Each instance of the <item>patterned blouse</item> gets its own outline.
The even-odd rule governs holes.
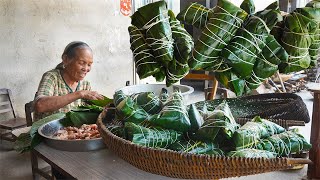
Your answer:
[[[62,76],[61,71],[60,69],[54,69],[47,72],[43,75],[38,88],[34,101],[35,103],[40,97],[47,96],[60,96],[68,94],[73,92],[72,90],[66,83]],[[34,119],[37,120],[41,119],[55,113],[62,112],[67,112],[71,110],[73,108],[84,103],[83,99],[79,99],[63,107],[56,111],[50,112],[41,113],[35,112],[34,115]],[[85,90],[91,90],[91,87],[89,82],[85,80],[81,81],[79,81],[79,83],[76,89],[76,91]]]

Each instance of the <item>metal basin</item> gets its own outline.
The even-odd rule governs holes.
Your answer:
[[[87,140],[62,140],[54,138],[53,137],[54,134],[59,130],[64,127],[61,123],[62,119],[58,119],[47,123],[39,127],[38,132],[40,135],[44,137],[44,141],[47,145],[59,150],[68,151],[79,152],[96,150],[100,149],[105,148],[105,145],[102,138],[91,139]]]

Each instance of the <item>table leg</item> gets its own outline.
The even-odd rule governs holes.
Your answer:
[[[310,142],[312,145],[312,147],[309,152],[309,157],[313,164],[308,165],[308,174],[307,172],[308,177],[312,179],[314,178],[316,179],[320,178],[320,108],[320,90],[315,90],[314,93],[313,111],[312,118],[311,131]]]

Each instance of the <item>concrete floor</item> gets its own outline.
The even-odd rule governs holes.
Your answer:
[[[30,157],[29,153],[21,154],[15,152],[12,148],[12,143],[3,140],[0,144],[0,179],[7,180],[31,180],[32,178],[31,168]],[[255,179],[264,180],[285,180],[283,179],[297,180],[304,179],[307,174],[307,165],[302,169],[296,170],[292,170],[273,172],[261,174],[242,177],[234,178],[228,178],[231,180],[235,179],[244,180],[257,180]],[[309,91],[304,91],[299,93],[298,93],[304,100],[307,106],[309,111],[310,117],[312,117],[313,98]],[[310,138],[311,122],[302,127],[298,127],[302,135],[309,141]],[[196,91],[189,97],[191,102],[199,101],[204,99],[204,94],[200,91]],[[42,162],[41,166],[45,166],[44,162]]]

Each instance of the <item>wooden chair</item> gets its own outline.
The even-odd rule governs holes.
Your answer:
[[[31,162],[33,179],[38,179],[37,173],[39,175],[40,175],[46,179],[53,179],[53,177],[51,174],[51,166],[47,166],[43,168],[39,168],[38,158],[36,154],[35,154],[32,150],[30,154],[31,156]],[[33,122],[34,122],[33,117],[34,110],[33,101],[31,101],[25,104],[25,114],[26,118],[27,126],[32,126]],[[23,129],[25,129],[24,127]],[[28,129],[27,130],[28,132]]]
[[[17,117],[14,108],[12,100],[12,95],[11,90],[5,88],[1,88],[0,91],[0,128],[1,134],[0,139],[7,140],[13,142],[14,142],[16,138],[12,133],[12,131],[19,128],[24,127],[27,125],[26,120],[25,118]]]
[[[188,73],[184,78],[184,79],[197,80],[205,80],[212,81],[212,87],[205,87],[205,96],[206,100],[211,100],[215,98],[218,86],[218,82],[214,76],[213,75],[205,74],[200,74]]]

